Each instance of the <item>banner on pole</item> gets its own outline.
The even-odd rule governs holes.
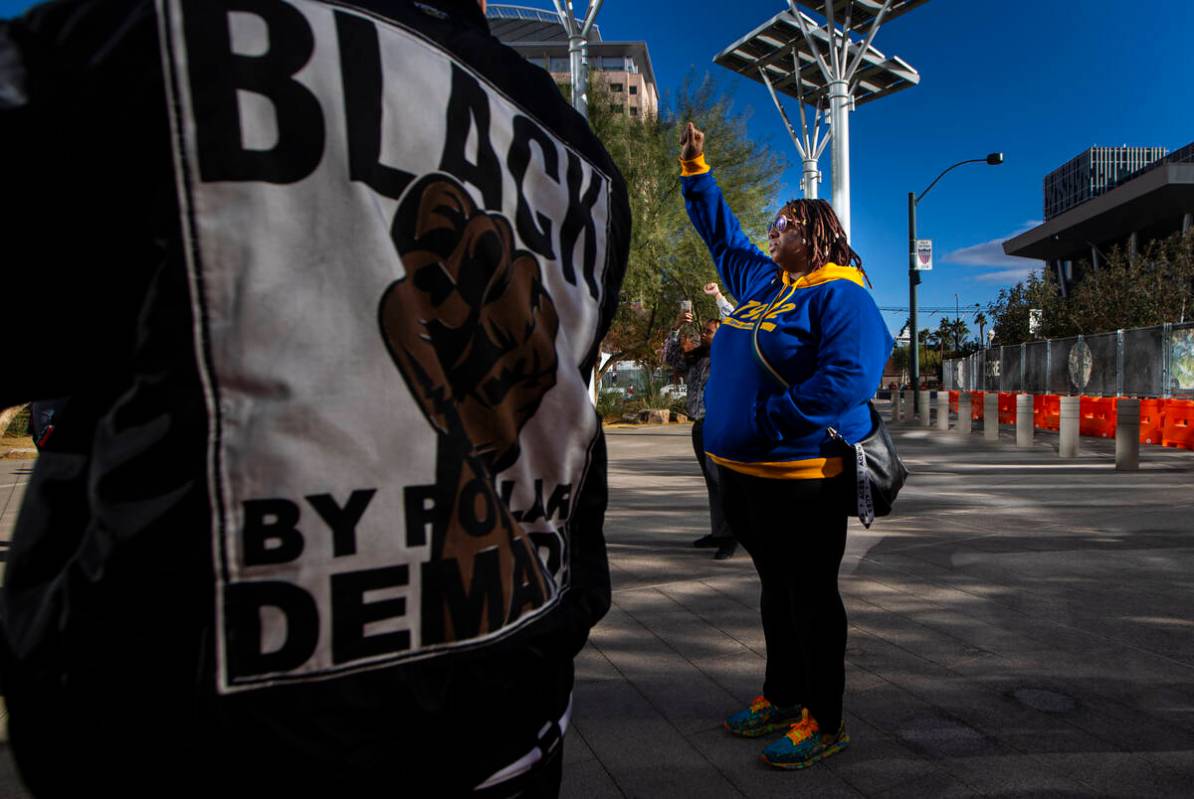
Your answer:
[[[932,270],[932,240],[924,239],[918,239],[916,242],[916,248],[915,269],[918,271],[928,271]]]

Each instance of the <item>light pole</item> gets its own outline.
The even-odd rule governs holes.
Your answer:
[[[950,166],[944,170],[918,195],[910,192],[908,196],[909,266],[910,327],[912,338],[916,341],[917,321],[917,286],[920,282],[920,274],[916,267],[916,209],[918,204],[945,174],[959,166],[972,163],[986,163],[990,165],[1001,165],[1004,159],[1003,152],[989,153],[984,159],[970,159],[961,161]],[[911,378],[914,414],[919,410],[919,387],[920,377],[918,348],[914,346],[912,350],[911,367]]]
[[[958,294],[955,292],[955,318],[954,322],[955,356],[960,349],[960,311]]]

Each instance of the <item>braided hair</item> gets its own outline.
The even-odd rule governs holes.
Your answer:
[[[869,287],[870,281],[864,270],[861,257],[849,245],[847,236],[836,214],[828,201],[821,199],[798,199],[787,202],[780,212],[801,225],[809,251],[809,264],[815,269],[829,263],[847,266],[853,266],[861,271]]]

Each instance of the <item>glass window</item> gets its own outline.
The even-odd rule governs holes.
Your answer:
[[[639,108],[635,106],[631,106],[629,109],[630,116],[639,116]]]
[[[625,108],[622,104],[618,103],[610,103],[610,110],[615,112],[625,113]]]
[[[600,60],[603,69],[608,70],[626,70],[625,58],[620,56],[603,56]]]
[[[616,93],[623,92],[625,86],[621,83],[611,83],[610,88],[611,92]]]
[[[568,58],[551,57],[549,71],[554,72],[570,72],[570,62]]]
[[[630,95],[638,95],[638,86],[631,84],[628,89]]]

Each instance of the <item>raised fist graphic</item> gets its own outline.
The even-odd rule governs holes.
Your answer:
[[[538,260],[529,252],[515,249],[512,228],[504,216],[478,208],[463,186],[451,176],[431,173],[411,186],[399,206],[390,233],[407,273],[384,291],[379,308],[381,333],[391,355],[431,426],[438,432],[436,497],[431,559],[423,573],[423,644],[458,641],[494,632],[547,601],[555,590],[527,535],[494,491],[494,475],[513,464],[519,456],[518,434],[556,382],[558,363],[555,344],[559,323],[555,307],[542,282]]]

